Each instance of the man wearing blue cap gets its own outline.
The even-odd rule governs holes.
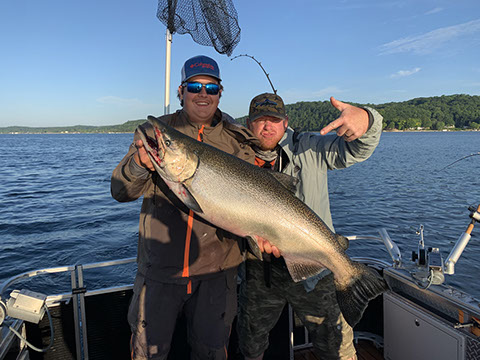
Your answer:
[[[237,302],[237,268],[244,258],[235,236],[215,227],[196,216],[179,201],[155,171],[137,132],[129,151],[113,172],[111,184],[112,197],[122,202],[135,200],[144,196],[140,217],[138,252],[138,269],[134,285],[134,293],[129,310],[128,319],[132,332],[131,350],[133,359],[167,359],[178,316],[183,313],[187,321],[189,343],[193,359],[226,359],[231,325],[236,314]],[[256,139],[246,128],[233,123],[233,119],[218,109],[222,88],[218,63],[206,56],[196,56],[186,61],[181,71],[181,82],[178,93],[182,109],[173,114],[163,116],[159,119],[185,134],[252,163],[256,155],[249,144]],[[154,139],[152,127],[148,122],[140,126]]]

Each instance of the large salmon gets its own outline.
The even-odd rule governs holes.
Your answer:
[[[289,176],[257,167],[222,151],[185,135],[165,124],[153,116],[147,118],[154,127],[155,138],[149,137],[141,126],[138,131],[157,172],[176,196],[189,208],[212,224],[239,236],[248,237],[254,252],[258,255],[259,251],[255,239],[260,236],[266,239],[280,250],[293,280],[299,281],[317,274],[325,267],[331,270],[334,276],[338,304],[347,322],[353,327],[360,319],[369,301],[387,289],[387,285],[383,278],[375,271],[362,264],[354,262],[347,256],[341,244],[344,238],[333,233],[313,211],[294,195]]]

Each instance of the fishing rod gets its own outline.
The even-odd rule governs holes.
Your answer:
[[[480,152],[476,152],[478,153],[473,153],[469,155],[463,157],[453,162],[441,169],[438,171],[442,171],[448,167],[456,163],[465,159],[473,156],[480,155]]]
[[[248,57],[252,59],[260,66],[267,78],[267,79],[269,82],[275,95],[276,95],[277,91],[274,87],[272,82],[270,79],[269,75],[264,68],[260,62],[253,56],[246,54],[240,54],[242,55],[238,55],[232,58],[231,59],[232,62],[235,59],[243,56]]]

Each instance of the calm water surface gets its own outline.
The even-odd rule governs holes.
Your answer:
[[[0,283],[11,276],[34,269],[95,262],[136,256],[140,202],[118,203],[110,196],[110,178],[112,170],[125,154],[132,139],[133,134],[49,134],[45,135],[0,135]],[[420,224],[424,224],[426,246],[438,247],[445,258],[460,234],[465,230],[469,222],[467,206],[480,204],[480,156],[471,157],[441,171],[443,167],[464,156],[480,151],[480,132],[384,133],[379,146],[371,158],[348,169],[330,172],[329,179],[332,212],[336,231],[344,235],[377,235],[377,228],[384,227],[399,246],[405,259],[410,259],[412,249],[416,250],[419,238],[414,232]],[[447,284],[456,285],[480,299],[479,263],[480,255],[480,224],[478,224],[469,245],[456,266],[456,276],[447,276]],[[109,285],[111,280],[128,284],[133,280],[135,269],[134,265],[124,267],[118,272],[90,273],[86,278],[97,286]],[[388,257],[381,244],[363,240],[351,244],[350,254]],[[60,277],[40,277],[36,285],[27,282],[26,286],[37,287],[54,286],[69,279]]]

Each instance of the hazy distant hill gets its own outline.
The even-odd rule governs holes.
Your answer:
[[[392,130],[416,129],[418,128],[440,130],[444,128],[475,129],[480,129],[480,96],[465,95],[461,94],[436,97],[417,98],[403,102],[394,102],[382,104],[355,104],[362,106],[371,106],[380,112],[384,118],[384,128]],[[286,105],[286,110],[290,120],[289,125],[307,131],[317,131],[338,117],[339,112],[327,101],[319,101],[317,102],[300,102]],[[133,132],[138,125],[146,119],[130,120],[124,124],[107,126],[85,126],[81,125],[65,127],[19,127],[15,126],[0,128],[0,133],[116,133]],[[236,119],[244,123],[246,116]]]
[[[132,120],[125,123],[119,125],[103,126],[87,126],[81,125],[62,127],[29,127],[13,126],[0,128],[0,133],[113,133],[127,133],[134,132],[135,128],[140,124],[146,121],[145,119],[140,119],[138,120]]]

